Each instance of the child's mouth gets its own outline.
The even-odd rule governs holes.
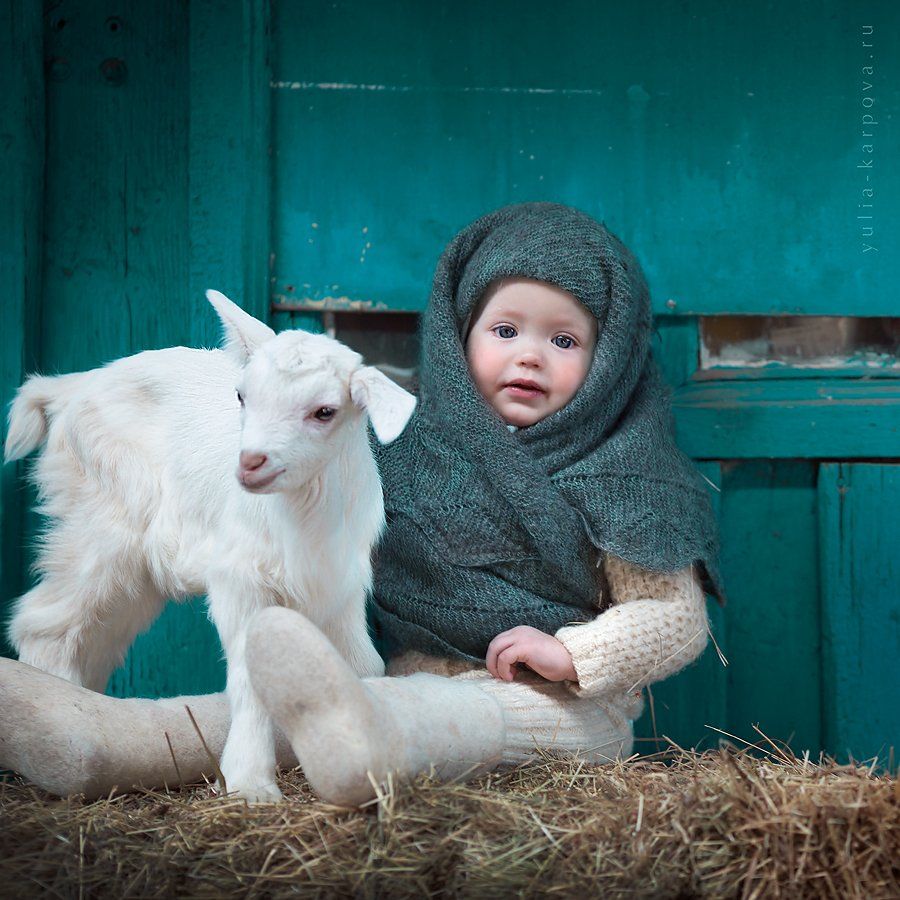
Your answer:
[[[543,389],[534,384],[518,382],[514,382],[505,386],[504,390],[513,396],[520,397],[536,397],[546,393]]]

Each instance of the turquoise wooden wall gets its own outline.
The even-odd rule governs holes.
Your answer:
[[[152,346],[214,344],[216,323],[202,298],[206,286],[221,289],[278,326],[319,327],[322,310],[422,310],[438,253],[456,230],[489,208],[528,198],[574,203],[607,222],[640,257],[650,282],[658,328],[655,349],[673,385],[679,440],[706,473],[720,519],[729,605],[710,612],[727,668],[711,647],[696,666],[653,690],[656,733],[682,743],[712,745],[722,730],[755,741],[754,726],[797,749],[870,756],[900,742],[900,608],[895,511],[900,503],[900,383],[889,368],[699,370],[699,325],[704,317],[738,314],[900,316],[900,175],[895,164],[900,148],[900,14],[890,2],[749,3],[728,7],[712,2],[476,2],[213,0],[108,3],[62,0],[50,8],[4,0],[0,25],[0,141],[10,177],[0,179],[3,321],[0,381],[5,402],[28,371],[69,372]],[[111,692],[152,696],[217,689],[225,682],[216,639],[198,602],[169,608],[112,679]],[[28,540],[35,528],[20,465],[2,471],[2,601],[7,602],[27,586]],[[638,729],[652,750],[654,725],[648,713]],[[878,119],[864,139],[864,114]]]

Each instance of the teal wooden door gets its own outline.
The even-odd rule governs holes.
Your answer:
[[[671,740],[708,747],[725,732],[756,741],[754,726],[795,749],[872,756],[900,739],[896,548],[900,403],[896,343],[900,273],[900,231],[890,225],[900,206],[898,115],[898,12],[892,3],[795,5],[638,2],[626,5],[577,0],[552,8],[540,2],[448,3],[259,0],[118,5],[60,2],[45,16],[4,5],[5,121],[18,123],[6,138],[23,178],[5,181],[4,286],[16,335],[4,337],[4,399],[32,366],[64,372],[153,345],[214,342],[216,325],[201,301],[203,288],[217,286],[280,327],[329,328],[398,364],[410,363],[410,317],[424,308],[435,261],[448,238],[479,214],[506,203],[541,198],[571,203],[604,220],[640,257],[650,283],[657,323],[655,350],[672,385],[679,441],[706,474],[721,523],[728,607],[710,609],[721,656],[711,647],[697,665],[653,690],[653,709],[638,726],[648,751]],[[137,645],[110,687],[121,694],[208,690],[223,683],[216,639],[198,607],[174,609]],[[14,597],[26,580],[22,544],[29,529],[19,475],[8,467],[3,480],[3,597]]]

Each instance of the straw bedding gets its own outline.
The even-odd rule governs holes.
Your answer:
[[[578,896],[680,898],[699,897],[900,898],[900,782],[863,765],[814,764],[777,749],[764,758],[728,747],[700,754],[681,751],[602,768],[549,758],[464,785],[436,785],[426,778],[388,791],[364,811],[344,811],[315,800],[298,771],[283,775],[287,803],[248,808],[241,802],[212,798],[210,787],[127,795],[91,803],[79,799],[57,800],[15,780],[0,785],[0,895],[7,897],[277,897],[281,896],[430,897]]]

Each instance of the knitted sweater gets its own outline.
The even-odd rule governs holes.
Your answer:
[[[708,627],[704,594],[694,573],[689,567],[673,573],[653,572],[606,554],[602,567],[606,588],[597,599],[597,609],[612,605],[587,623],[560,628],[555,635],[571,654],[579,682],[568,685],[579,696],[617,697],[638,691],[646,685],[662,680],[679,671],[699,656],[707,644]],[[470,661],[435,657],[416,651],[407,651],[389,663],[388,674],[402,675],[423,671],[450,676],[478,667]]]
[[[566,626],[555,633],[571,654],[579,682],[571,687],[576,693],[591,695],[615,695],[633,692],[676,673],[700,655],[707,643],[708,627],[705,596],[694,573],[688,568],[672,573],[651,572],[618,558],[607,556],[603,566],[610,592],[611,607],[585,625]]]

